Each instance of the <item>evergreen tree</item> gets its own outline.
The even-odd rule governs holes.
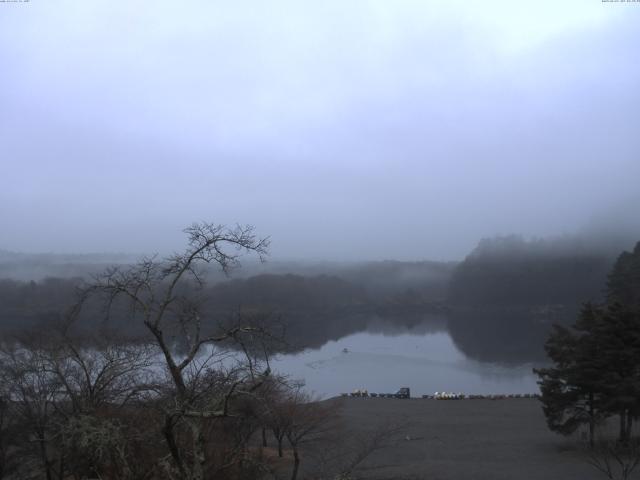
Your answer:
[[[611,305],[618,303],[622,305],[640,307],[640,242],[638,242],[632,252],[623,252],[618,258],[611,272],[608,277],[607,288],[607,303]]]
[[[606,394],[608,401],[606,408],[613,414],[618,414],[620,418],[620,441],[627,442],[630,438],[632,423],[640,414],[640,242],[638,242],[632,252],[623,252],[618,258],[608,278],[607,287],[607,308],[599,335],[604,348],[602,353],[609,370],[606,387]]]
[[[591,445],[595,435],[595,427],[600,420],[618,414],[620,423],[619,440],[625,443],[630,441],[632,423],[640,414],[640,241],[633,251],[621,254],[610,273],[607,285],[607,302],[605,306],[585,305],[576,323],[570,328],[555,326],[545,345],[545,349],[554,367],[535,370],[539,377],[544,412],[550,429],[565,435],[571,434],[582,424],[588,424]]]
[[[605,401],[603,408],[611,415],[619,414],[620,426],[619,440],[626,443],[630,438],[631,429],[633,420],[640,412],[640,316],[637,308],[625,306],[616,303],[607,307],[599,324],[595,337],[600,345],[600,359],[603,371],[601,390]]]
[[[576,324],[570,329],[554,325],[554,330],[545,344],[546,353],[554,363],[554,367],[534,370],[540,377],[541,399],[547,423],[550,429],[564,435],[568,435],[574,432],[582,425],[589,425],[589,442],[593,444],[596,426],[599,420],[604,417],[602,392],[603,376],[603,368],[599,353],[600,346],[592,333],[598,323],[598,319],[601,313],[599,309],[591,304],[586,303]]]

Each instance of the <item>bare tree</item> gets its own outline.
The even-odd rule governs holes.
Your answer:
[[[72,337],[66,329],[54,337],[47,352],[48,360],[46,368],[57,377],[61,387],[68,400],[70,414],[88,414],[104,406],[115,407],[124,407],[155,383],[153,366],[156,362],[156,350],[143,343],[131,343],[105,330],[89,337]]]
[[[292,387],[285,379],[272,376],[261,391],[261,401],[260,418],[262,425],[262,445],[266,448],[266,439],[265,430],[269,430],[273,435],[276,441],[279,457],[283,458],[283,445],[286,433],[291,424],[291,419],[285,407],[285,402]]]
[[[104,328],[93,335],[73,335],[68,321],[61,330],[56,329],[52,334],[44,368],[56,377],[59,388],[58,396],[54,405],[57,413],[56,434],[57,448],[67,470],[75,475],[83,475],[102,478],[107,471],[124,480],[135,478],[142,463],[132,452],[131,440],[142,435],[130,422],[125,425],[123,410],[130,407],[140,408],[139,400],[158,383],[153,369],[157,351],[147,344],[130,342]]]
[[[314,399],[299,387],[291,392],[283,399],[282,410],[289,421],[285,429],[285,435],[291,447],[293,455],[293,468],[290,480],[296,480],[298,475],[301,461],[300,447],[304,444],[319,442],[327,435],[335,430],[336,410],[336,402],[321,403]]]
[[[628,480],[640,463],[640,445],[637,440],[631,440],[625,443],[612,440],[604,440],[594,445],[585,445],[584,450],[587,462],[607,478],[611,480]]]
[[[0,480],[4,477],[7,470],[8,456],[7,426],[8,424],[8,407],[9,403],[5,395],[0,390]]]
[[[13,420],[18,424],[22,434],[26,437],[20,446],[23,456],[22,467],[25,472],[29,469],[33,459],[38,461],[47,480],[62,476],[55,466],[56,453],[52,447],[54,434],[53,423],[60,385],[57,378],[49,371],[45,347],[35,343],[29,347],[6,341],[0,345],[0,383],[5,387],[5,395],[10,403]]]
[[[165,462],[168,475],[187,480],[203,480],[210,465],[205,434],[207,421],[232,415],[231,400],[238,396],[254,394],[270,373],[268,363],[264,366],[253,350],[244,349],[245,361],[241,360],[226,348],[233,343],[240,346],[257,342],[268,333],[258,326],[243,324],[241,319],[233,324],[213,329],[211,321],[203,322],[202,293],[204,285],[203,265],[216,263],[226,274],[238,265],[240,254],[254,252],[262,259],[266,254],[269,240],[256,237],[251,226],[230,228],[220,225],[201,223],[187,228],[188,246],[184,252],[175,254],[166,259],[146,258],[130,268],[111,268],[98,277],[84,292],[84,298],[97,294],[104,295],[109,309],[115,302],[125,300],[132,318],[140,319],[150,334],[163,359],[163,367],[167,374],[167,382],[157,387],[158,394],[165,398],[163,433],[172,462]],[[174,340],[178,334],[180,341],[179,350]],[[191,439],[188,443],[183,440],[185,435]]]
[[[15,419],[12,419],[13,413],[10,408],[11,402],[9,398],[7,386],[0,383],[0,479],[4,478],[14,472],[18,465],[18,459],[15,453],[16,447],[15,437],[19,434],[16,430],[16,424]]]
[[[406,430],[409,424],[406,419],[392,419],[371,430],[359,432],[348,432],[338,426],[329,437],[331,441],[325,442],[324,447],[314,452],[314,463],[318,478],[330,478],[334,480],[350,480],[359,478],[358,473],[375,453],[385,449],[395,447],[400,440],[402,432]]]

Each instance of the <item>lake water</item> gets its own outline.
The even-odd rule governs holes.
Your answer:
[[[532,373],[533,364],[503,365],[481,362],[467,358],[455,345],[446,331],[407,330],[398,332],[370,331],[352,334],[335,341],[330,341],[318,349],[308,350],[301,353],[281,356],[272,363],[272,367],[280,373],[289,375],[291,379],[304,380],[307,390],[324,398],[352,391],[357,388],[379,393],[393,393],[401,387],[410,387],[412,396],[431,394],[437,391],[460,392],[467,394],[498,394],[535,393],[539,391],[536,382],[537,377]]]

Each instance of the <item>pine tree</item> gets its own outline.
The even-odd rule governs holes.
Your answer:
[[[632,423],[640,414],[640,242],[638,242],[632,252],[623,252],[618,258],[608,278],[607,287],[607,308],[600,333],[601,341],[604,347],[603,356],[609,370],[606,392],[608,403],[606,407],[612,414],[618,414],[620,418],[620,441],[627,442],[630,438]]]
[[[571,329],[560,326],[554,326],[554,330],[544,346],[548,356],[554,363],[555,367],[534,370],[540,377],[541,400],[547,423],[550,429],[564,435],[568,435],[574,432],[582,425],[588,425],[590,445],[594,443],[596,424],[604,417],[602,391],[603,379],[603,368],[599,354],[600,346],[592,334],[597,325],[601,313],[599,309],[591,304],[586,303],[577,322]]]
[[[633,421],[640,416],[640,241],[632,252],[625,252],[619,256],[609,276],[607,287],[607,302],[603,307],[586,303],[575,324],[570,328],[555,326],[545,345],[546,352],[553,363],[553,367],[535,370],[538,375],[544,412],[550,429],[565,435],[571,434],[581,425],[588,424],[590,442],[593,446],[596,425],[600,420],[618,414],[620,423],[619,440],[626,443],[630,440]]]
[[[611,272],[608,277],[607,286],[607,304],[612,305],[616,303],[627,306],[633,306],[640,307],[640,242],[638,242],[632,252],[623,252],[618,258]]]
[[[625,443],[629,441],[633,419],[640,413],[640,316],[637,309],[616,303],[607,307],[595,336],[600,344],[600,357],[604,372],[604,381],[601,388],[605,401],[603,408],[611,415],[619,415],[620,425],[619,440]]]

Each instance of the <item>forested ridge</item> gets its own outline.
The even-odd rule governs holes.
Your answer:
[[[566,239],[525,241],[522,237],[509,236],[483,240],[456,269],[448,289],[450,302],[455,305],[474,306],[510,306],[571,305],[577,302],[602,299],[606,277],[618,252],[586,250],[575,244],[572,248]]]
[[[477,246],[454,271],[448,289],[447,304],[450,308],[448,318],[448,329],[457,346],[469,356],[485,361],[504,361],[545,360],[543,344],[553,324],[567,325],[573,322],[583,303],[589,301],[599,301],[604,297],[607,275],[622,247],[617,245],[596,244],[578,236],[526,240],[519,236],[512,235],[481,240]]]

